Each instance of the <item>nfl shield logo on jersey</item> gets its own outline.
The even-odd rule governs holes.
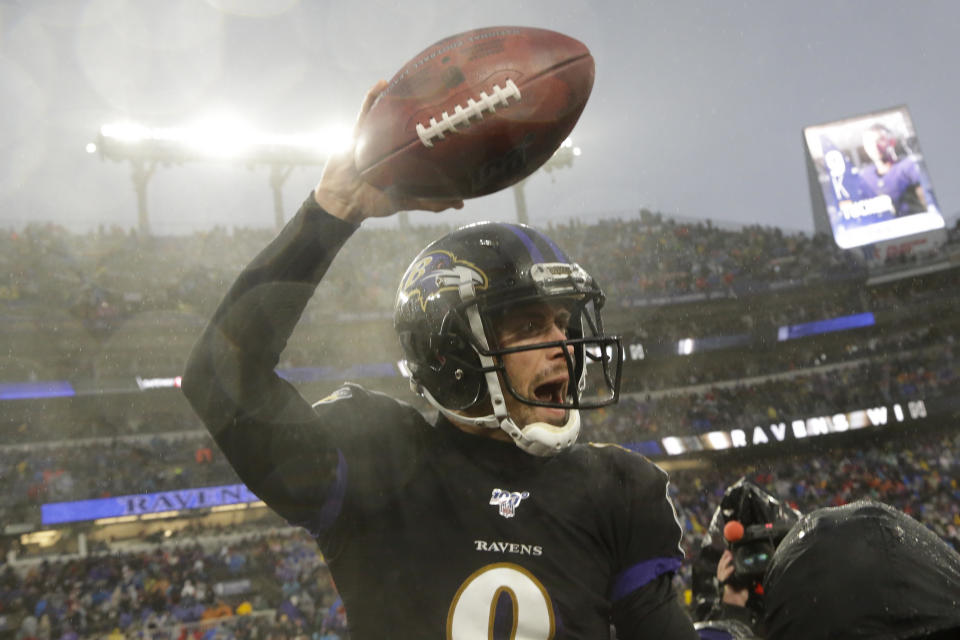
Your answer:
[[[490,499],[489,504],[498,506],[500,515],[506,518],[513,518],[517,508],[522,500],[529,497],[529,492],[513,492],[495,488]]]

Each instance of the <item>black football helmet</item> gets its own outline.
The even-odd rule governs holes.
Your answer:
[[[605,335],[600,313],[605,298],[597,282],[547,237],[526,225],[482,222],[463,227],[431,243],[415,258],[400,282],[395,305],[394,323],[406,361],[412,389],[450,418],[507,432],[518,446],[534,455],[550,455],[574,444],[580,429],[579,410],[610,405],[618,400],[623,354],[620,337]],[[502,348],[497,339],[494,323],[519,305],[542,302],[563,304],[571,313],[564,340]],[[526,397],[516,389],[503,365],[502,355],[521,351],[559,348],[565,355],[568,379],[565,398],[558,393]],[[558,426],[540,422],[518,426],[508,414],[504,400],[507,394],[528,405],[568,409],[566,425]],[[466,417],[458,411],[487,407],[490,413],[481,417]]]

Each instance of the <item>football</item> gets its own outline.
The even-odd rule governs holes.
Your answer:
[[[593,87],[595,63],[587,47],[576,39],[549,30],[520,27],[491,27],[458,34],[440,41],[413,57],[390,81],[359,126],[355,151],[356,166],[366,181],[382,189],[396,189],[407,195],[425,198],[471,198],[493,193],[521,180],[543,165],[567,138],[584,109]]]

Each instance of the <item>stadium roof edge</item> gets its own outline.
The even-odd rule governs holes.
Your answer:
[[[951,260],[945,260],[934,263],[907,269],[901,269],[869,277],[866,282],[867,286],[878,285],[910,277],[925,275],[954,268],[956,266]]]

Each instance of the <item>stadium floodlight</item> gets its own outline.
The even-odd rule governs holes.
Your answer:
[[[119,122],[102,126],[100,132],[101,136],[107,139],[114,140],[123,143],[138,143],[148,139],[155,135],[146,127],[137,123],[127,122]]]
[[[234,117],[222,114],[188,125],[155,129],[139,123],[126,121],[104,124],[100,129],[96,139],[86,145],[86,151],[110,160],[130,162],[132,177],[137,194],[140,232],[146,235],[150,233],[146,203],[146,187],[157,166],[180,165],[189,162],[232,162],[249,167],[266,166],[270,169],[269,183],[274,193],[275,215],[277,227],[283,225],[283,205],[280,189],[294,167],[300,166],[323,165],[330,156],[348,148],[352,140],[352,127],[342,124],[331,124],[312,132],[293,134],[274,134],[262,132]]]
[[[548,160],[541,167],[546,173],[552,174],[553,170],[572,167],[574,158],[579,157],[582,153],[581,149],[573,144],[572,138],[568,137],[561,144]],[[513,185],[513,190],[518,222],[526,224],[528,219],[524,187],[526,178]],[[553,175],[550,180],[554,180]]]
[[[262,165],[278,164],[286,166],[323,164],[330,155],[346,148],[350,142],[352,129],[344,125],[330,125],[314,132],[291,134],[271,134],[262,132],[236,118],[217,116],[186,126],[163,128],[150,128],[138,123],[122,122],[106,124],[101,127],[95,143],[97,150],[106,158],[116,160],[138,159],[166,163],[181,163],[191,161],[237,161],[245,164]]]
[[[210,118],[185,129],[178,129],[173,132],[174,139],[182,144],[191,148],[201,155],[211,158],[231,158],[242,157],[249,153],[253,147],[261,142],[262,136],[246,123],[238,119],[229,117],[220,116]]]
[[[548,161],[544,164],[543,168],[547,173],[551,173],[556,169],[572,167],[573,159],[580,156],[582,153],[581,149],[573,144],[572,140],[569,136],[561,144]]]

